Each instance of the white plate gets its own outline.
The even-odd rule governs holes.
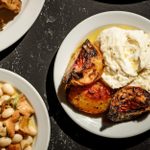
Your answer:
[[[121,138],[134,136],[138,134],[142,133],[150,129],[150,115],[149,115],[142,120],[140,121],[131,121],[123,123],[116,124],[107,128],[103,130],[99,130],[103,127],[102,123],[102,119],[101,117],[97,118],[93,118],[89,116],[86,116],[78,112],[73,110],[70,106],[65,103],[64,95],[63,91],[59,91],[59,95],[58,93],[58,89],[62,79],[64,73],[69,61],[72,54],[78,44],[87,34],[95,29],[105,25],[112,24],[125,24],[133,26],[135,26],[148,32],[150,32],[150,21],[147,19],[139,15],[128,12],[118,11],[109,11],[111,12],[106,12],[95,15],[83,21],[74,28],[67,36],[64,40],[60,47],[60,48],[57,54],[54,66],[54,79],[55,89],[59,100],[62,106],[71,119],[81,127],[97,135],[114,138]],[[107,127],[107,124],[103,124],[106,125]]]
[[[12,72],[4,69],[0,69],[0,81],[12,83],[11,84],[18,89],[23,93],[24,93],[33,107],[35,111],[38,128],[38,133],[36,137],[36,139],[33,145],[33,150],[46,150],[48,149],[49,141],[50,141],[51,129],[49,117],[47,109],[43,100],[39,94],[36,90],[30,83],[20,76],[15,73]]]
[[[44,4],[45,0],[20,0],[22,1],[22,5],[21,12],[11,21],[5,26],[3,31],[0,31],[0,51],[1,51],[7,48],[14,43],[24,35],[29,29],[35,21],[37,18]]]

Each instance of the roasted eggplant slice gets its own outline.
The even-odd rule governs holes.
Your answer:
[[[109,105],[110,91],[110,89],[103,83],[100,80],[96,82],[89,85],[83,86],[74,86],[70,87],[69,91],[67,91],[67,100],[76,108],[82,112],[84,112],[93,115],[100,114],[105,111],[106,111]]]
[[[71,59],[68,66],[66,70],[66,72],[64,76],[63,81],[66,85],[78,85],[83,86],[91,83],[98,80],[100,77],[102,73],[103,67],[103,62],[102,55],[98,47],[91,44],[92,43],[88,40],[87,40],[82,44],[81,48],[77,49],[77,50],[71,58]]]
[[[149,112],[150,110],[150,94],[145,90],[139,87],[135,87],[130,86],[126,87],[125,87],[117,91],[114,95],[111,100],[110,107],[109,111],[107,115],[107,118],[114,122],[118,122],[127,121],[135,118],[146,112]]]

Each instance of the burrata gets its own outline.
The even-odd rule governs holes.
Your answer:
[[[104,70],[102,75],[102,79],[112,88],[114,89],[119,88],[125,86],[129,84],[139,77],[141,71],[149,66],[150,50],[150,36],[142,30],[128,30],[122,29],[118,27],[112,27],[102,31],[98,38],[98,39],[100,43],[100,50],[102,51],[104,59]]]

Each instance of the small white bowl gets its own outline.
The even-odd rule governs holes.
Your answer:
[[[134,26],[147,32],[150,32],[150,20],[147,19],[139,15],[133,13],[121,11],[109,11],[111,12],[106,12],[95,15],[88,18],[77,25],[66,37],[61,45],[57,54],[54,66],[54,79],[55,89],[59,100],[62,106],[71,119],[80,126],[88,131],[98,135],[107,137],[116,138],[122,138],[134,136],[138,134],[142,133],[150,129],[150,115],[147,116],[147,117],[140,121],[131,121],[123,123],[116,124],[107,128],[104,130],[100,130],[103,126],[103,125],[107,126],[107,124],[103,124],[102,122],[102,118],[101,117],[97,118],[93,118],[89,116],[84,115],[78,112],[73,110],[70,106],[63,102],[65,101],[64,97],[58,94],[58,90],[66,68],[73,52],[79,43],[80,42],[84,39],[87,34],[96,29],[102,26],[112,24],[122,24],[132,26]]]
[[[48,148],[49,143],[50,139],[51,129],[49,117],[47,109],[43,100],[39,94],[33,86],[27,81],[22,77],[17,74],[12,72],[5,69],[0,69],[0,81],[11,83],[13,86],[19,90],[26,96],[33,107],[35,111],[35,114],[37,122],[38,133],[36,137],[35,141],[33,144],[33,150],[47,150]]]

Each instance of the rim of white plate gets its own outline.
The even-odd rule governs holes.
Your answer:
[[[42,9],[45,2],[45,0],[25,0],[27,1],[22,1],[22,8],[18,15],[4,27],[3,31],[0,31],[0,51],[2,51],[4,50],[13,44],[21,38],[30,28],[36,20],[40,13]]]
[[[19,75],[9,70],[8,70],[1,68],[0,69],[0,81],[4,82],[8,82],[10,83],[16,88],[26,95],[26,96],[33,107],[35,111],[36,118],[38,129],[38,133],[36,137],[35,141],[33,144],[33,149],[40,150],[47,150],[47,149],[49,145],[51,133],[51,128],[49,116],[48,111],[44,102],[42,98],[35,88],[25,79]]]

